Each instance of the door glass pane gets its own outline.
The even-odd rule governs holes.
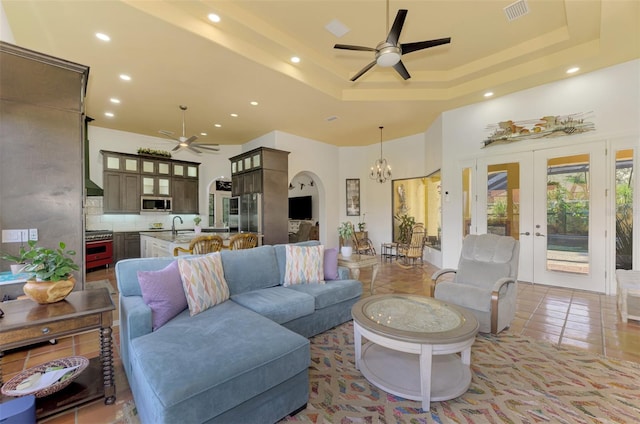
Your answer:
[[[197,172],[198,168],[195,166],[188,166],[187,171],[187,175],[190,177],[197,177]]]
[[[507,163],[488,166],[487,191],[487,233],[513,237],[519,240],[519,221],[520,167],[519,163]]]
[[[142,171],[146,173],[153,173],[154,171],[154,162],[150,161],[143,161],[142,164]]]
[[[160,174],[167,175],[170,173],[169,164],[167,163],[158,163],[158,173]]]
[[[589,183],[590,179],[589,154],[554,158],[547,161],[547,270],[583,274],[589,274],[588,242],[589,236],[589,214],[590,200]]]
[[[633,150],[629,149],[616,152],[616,269],[632,269],[632,257],[633,252],[632,248],[633,236]]]
[[[464,168],[462,172],[463,201],[463,238],[471,233],[472,212],[471,214],[471,168]]]
[[[130,171],[137,171],[137,169],[138,161],[135,159],[126,159],[125,162],[125,170]]]

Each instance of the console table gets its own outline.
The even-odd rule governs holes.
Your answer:
[[[66,388],[49,396],[36,399],[36,414],[39,419],[103,396],[106,405],[115,404],[116,396],[113,365],[112,344],[112,329],[114,305],[111,296],[106,288],[72,292],[63,301],[42,305],[28,299],[5,302],[1,304],[5,315],[0,320],[0,361],[5,351],[80,333],[90,330],[100,330],[100,357],[91,359],[88,367]],[[4,383],[0,367],[0,385]]]
[[[374,290],[374,284],[378,269],[378,262],[377,257],[373,255],[353,254],[349,257],[345,257],[339,253],[338,258],[338,265],[349,269],[353,279],[359,280],[360,269],[371,267],[372,269],[372,274],[370,286],[370,293],[373,294]]]

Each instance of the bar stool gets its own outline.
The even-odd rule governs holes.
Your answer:
[[[634,270],[627,270],[619,269],[616,270],[617,290],[617,303],[621,316],[622,322],[627,323],[628,319],[640,320],[640,315],[630,315],[628,312],[628,297],[638,297],[640,300],[640,271]]]

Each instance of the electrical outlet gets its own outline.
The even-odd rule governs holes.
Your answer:
[[[34,228],[30,229],[29,230],[29,240],[32,241],[37,241],[38,239],[38,229]]]

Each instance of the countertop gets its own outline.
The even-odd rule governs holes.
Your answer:
[[[194,231],[179,230],[177,234],[173,234],[170,230],[166,231],[141,231],[139,235],[142,235],[156,238],[160,240],[167,241],[171,243],[182,244],[186,244],[190,243],[192,239],[196,237],[196,235]],[[220,235],[223,239],[227,239],[233,235],[238,234],[237,232],[216,232],[215,234]],[[198,235],[206,235],[213,234],[212,232],[204,232]]]

